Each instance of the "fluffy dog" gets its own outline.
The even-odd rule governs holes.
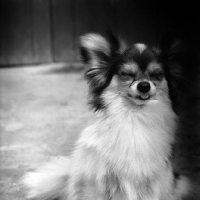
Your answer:
[[[177,172],[173,161],[176,143],[180,130],[181,117],[188,114],[181,111],[187,106],[188,94],[184,96],[190,88],[184,75],[189,71],[184,68],[189,64],[185,61],[185,50],[178,41],[168,46],[163,43],[160,49],[151,48],[143,44],[134,44],[127,47],[123,41],[112,35],[106,38],[98,34],[87,34],[81,37],[80,47],[82,58],[87,67],[86,78],[89,85],[89,104],[95,110],[89,124],[82,133],[71,156],[67,159],[51,162],[35,172],[30,173],[25,176],[23,182],[29,189],[28,198],[49,199],[60,198],[64,200],[158,200],[179,200],[191,197],[194,192],[194,184],[186,173]],[[193,96],[192,90],[189,97]],[[188,74],[190,80],[192,75]]]

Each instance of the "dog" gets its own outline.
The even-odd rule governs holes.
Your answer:
[[[111,34],[107,38],[92,32],[81,37],[80,42],[80,50],[82,59],[87,67],[86,77],[89,87],[89,105],[94,111],[88,126],[84,130],[76,143],[75,149],[69,157],[48,163],[36,171],[28,173],[23,179],[23,183],[28,189],[28,198],[45,199],[82,200],[176,200],[187,199],[196,195],[197,187],[187,173],[182,173],[174,167],[174,160],[176,149],[176,143],[179,138],[180,132],[186,130],[181,126],[183,115],[192,116],[186,110],[188,100],[192,98],[194,93],[190,90],[192,85],[196,84],[195,78],[188,72],[192,69],[187,69],[189,64],[186,60],[186,51],[179,41],[166,45],[168,42],[162,43],[160,48],[151,48],[144,44],[139,43],[128,46],[119,38]],[[187,80],[192,78],[191,83]]]

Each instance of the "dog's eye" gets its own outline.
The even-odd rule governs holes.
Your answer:
[[[161,71],[162,72],[157,72],[153,73],[150,75],[151,79],[151,80],[160,81],[163,79],[164,75],[165,74]]]
[[[124,81],[126,81],[133,80],[135,77],[135,75],[130,73],[120,72],[118,73],[120,74],[118,74],[120,78]]]

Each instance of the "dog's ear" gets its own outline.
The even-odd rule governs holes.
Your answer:
[[[177,80],[184,77],[182,76],[183,70],[183,66],[186,52],[185,49],[186,47],[181,39],[177,39],[172,41],[171,41],[162,44],[161,49],[162,49],[161,54],[163,62],[165,63],[166,69],[170,75]]]
[[[80,52],[82,60],[87,66],[88,68],[86,72],[86,78],[89,84],[90,88],[93,93],[97,93],[103,90],[108,85],[111,78],[110,77],[111,64],[114,59],[122,50],[123,46],[118,38],[116,37],[112,34],[109,35],[108,39],[98,34],[91,33],[93,34],[87,34],[81,37],[80,40]]]
[[[86,34],[80,38],[80,50],[81,58],[84,63],[89,65],[89,67],[94,68],[100,67],[99,66],[100,63],[108,61],[108,60],[110,53],[110,45],[108,41],[102,36],[98,34]]]
[[[197,63],[197,58],[195,50],[189,41],[182,37],[177,38],[173,37],[168,37],[160,43],[161,55],[162,62],[164,63],[164,68],[166,73],[166,77],[168,81],[169,90],[171,98],[173,102],[174,110],[178,113],[184,109],[189,101],[188,99],[193,97],[195,93],[194,88],[196,88],[198,84],[197,81],[197,77],[199,73]]]
[[[170,97],[173,103],[172,105],[174,110],[177,114],[179,113],[183,106],[184,102],[185,97],[184,92],[186,88],[186,79],[185,81],[186,76],[184,76],[184,61],[186,58],[186,47],[183,42],[180,38],[166,37],[160,44],[162,62],[164,66],[166,78],[168,82],[169,92]]]
[[[161,55],[163,63],[164,62],[168,69],[170,74],[175,78],[179,79],[180,78],[184,78],[183,75],[191,72],[191,68],[188,66],[197,62],[194,60],[194,56],[196,53],[194,52],[194,48],[192,48],[190,41],[186,40],[186,38],[180,36],[178,37],[175,33],[167,32],[168,34],[163,37],[160,42],[159,48],[161,51]]]

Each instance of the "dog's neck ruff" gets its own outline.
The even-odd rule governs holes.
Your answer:
[[[171,149],[171,145],[174,141],[175,115],[168,103],[164,103],[157,101],[153,101],[142,107],[136,107],[130,104],[123,98],[119,96],[113,96],[113,101],[111,101],[106,109],[95,114],[91,125],[84,131],[79,144],[84,144],[89,148],[94,148],[113,168],[113,169],[124,173],[130,175],[129,173],[134,174],[139,177],[153,175],[158,170],[163,169],[169,158]],[[109,94],[111,98],[113,94]]]

